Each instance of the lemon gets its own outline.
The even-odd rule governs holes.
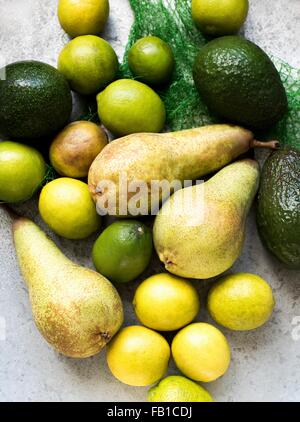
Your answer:
[[[0,142],[0,202],[14,203],[24,201],[30,198],[35,192],[41,184],[45,176],[46,170],[46,164],[41,154],[33,148],[19,143],[8,141]]]
[[[249,6],[248,0],[192,0],[192,16],[195,23],[202,32],[209,35],[218,36],[229,35],[237,33],[245,21],[247,17]]]
[[[165,123],[166,113],[164,104],[158,95],[148,86],[140,82],[128,79],[122,79],[112,83],[101,93],[97,97],[99,117],[103,124],[112,132],[118,136],[128,135],[132,133],[147,132],[160,132],[163,128]]]
[[[58,18],[63,29],[72,37],[76,37],[82,35],[96,35],[103,31],[109,15],[109,0],[59,0],[58,7]]]
[[[134,220],[124,220],[113,223],[105,229],[96,241],[93,248],[93,259],[96,269],[110,280],[114,282],[121,282],[123,283],[131,281],[138,277],[146,268],[150,262],[153,246],[151,230],[143,224]]]
[[[268,321],[272,313],[275,303],[271,287],[267,282],[257,275],[245,273],[237,273],[239,274],[229,275],[219,280],[212,288],[209,293],[208,300],[208,309],[213,319],[220,324],[232,330],[251,330],[259,327]]]
[[[136,291],[133,303],[136,315],[143,325],[156,330],[163,331],[171,331],[179,329],[193,321],[199,311],[200,306],[198,294],[196,290],[190,282],[181,278],[166,273],[154,275],[142,282]]]
[[[166,340],[159,334],[147,328],[140,326],[131,326],[123,329],[117,334],[109,344],[107,351],[107,363],[112,373],[117,379],[126,384],[133,386],[147,386],[153,384],[163,377],[167,369],[170,356],[170,348]]]
[[[174,66],[174,56],[172,50],[168,44],[159,38],[154,36],[148,36],[138,40],[129,50],[128,57],[129,66],[134,75],[144,82],[153,85],[161,85],[168,82],[172,74]]]
[[[88,95],[97,93],[104,88],[115,79],[118,71],[118,59],[115,52],[109,43],[100,37],[90,35],[78,37],[70,41],[62,50],[58,59],[58,69],[65,77],[68,81],[72,89],[77,92],[84,95]]]
[[[87,184],[79,180],[68,178],[59,178],[47,184],[42,190],[39,201],[39,209],[41,216],[45,222],[54,232],[63,237],[70,239],[82,239],[87,237],[100,228],[101,222],[101,218],[97,214],[94,203],[90,196]]]
[[[173,357],[177,366],[182,373],[188,377],[196,381],[209,382],[213,381],[225,374],[230,364],[230,347],[225,337],[218,329],[211,325],[206,323],[192,323],[177,333],[172,342],[172,351]]]
[[[148,395],[148,402],[180,402],[182,403],[187,402],[212,402],[214,401],[208,391],[201,386],[194,382],[182,376],[178,376],[169,376],[164,379],[157,385],[149,390]]]

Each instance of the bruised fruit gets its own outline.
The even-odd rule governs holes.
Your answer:
[[[96,157],[108,143],[108,140],[106,134],[103,129],[94,123],[87,121],[78,121],[70,124],[61,132],[57,136],[54,140],[50,148],[50,159],[51,163],[55,169],[60,175],[75,178],[83,178],[87,176],[90,166]]]

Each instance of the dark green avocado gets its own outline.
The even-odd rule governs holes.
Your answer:
[[[193,72],[195,84],[202,98],[213,113],[226,120],[254,129],[264,130],[272,126],[280,120],[287,110],[287,96],[278,72],[267,54],[255,44],[238,36],[225,36],[214,40],[206,44],[200,51],[195,62]]]
[[[300,269],[300,151],[286,148],[275,152],[267,159],[263,169],[262,178],[258,199],[257,222],[259,232],[264,243],[269,250],[282,262],[291,268]]]
[[[62,128],[69,120],[72,108],[72,98],[70,89],[68,83],[62,74],[58,72],[55,68],[45,63],[34,61],[15,62],[5,67],[6,72],[4,80],[0,80],[0,133],[15,138],[31,139],[45,137],[53,134]]]

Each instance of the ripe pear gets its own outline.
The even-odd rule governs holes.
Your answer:
[[[149,210],[154,210],[153,214],[157,213],[161,201],[166,199],[173,193],[169,188],[157,195],[150,195],[153,193],[152,182],[156,181],[160,182],[164,180],[170,183],[177,181],[193,180],[213,172],[217,171],[254,146],[275,148],[277,143],[273,141],[264,143],[254,140],[252,132],[237,126],[220,124],[170,133],[158,134],[141,133],[127,136],[112,142],[104,148],[94,161],[89,172],[89,189],[97,205],[98,212],[105,214],[109,204],[116,204],[108,214],[117,215],[133,215],[128,205],[137,193],[129,189],[130,182],[144,181],[145,188],[140,192],[139,199],[141,204],[146,204],[146,211],[139,214],[149,214]],[[125,177],[129,184],[120,190],[119,182]]]
[[[255,160],[245,159],[236,162],[227,166],[206,182],[189,187],[178,191],[164,204],[155,220],[153,235],[155,247],[160,259],[164,263],[167,270],[172,273],[179,276],[189,278],[205,279],[219,275],[229,269],[241,254],[245,236],[245,225],[247,215],[258,189],[259,181],[259,166]]]
[[[68,259],[35,223],[25,218],[16,218],[13,223],[13,232],[16,251],[21,271],[28,287],[34,320],[39,330],[47,341],[51,345],[59,352],[67,356],[75,358],[85,358],[97,354],[109,341],[119,329],[123,321],[123,309],[121,300],[116,290],[105,277],[89,269],[79,266]]]

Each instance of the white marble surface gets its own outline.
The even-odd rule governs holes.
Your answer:
[[[0,208],[0,401],[145,401],[147,388],[130,388],[120,383],[111,376],[105,362],[105,352],[90,359],[80,361],[66,358],[55,353],[40,336],[32,321],[27,292],[20,275],[15,258],[8,216]],[[295,324],[300,316],[300,287],[299,272],[286,270],[265,251],[257,235],[253,213],[249,219],[246,244],[242,255],[234,267],[234,271],[245,271],[257,273],[266,278],[273,286],[277,304],[273,317],[267,325],[255,332],[235,333],[224,330],[232,347],[232,363],[229,371],[223,378],[206,386],[218,401],[296,401],[300,399],[300,331]],[[55,65],[58,53],[68,38],[59,27],[56,16],[56,0],[0,0],[0,60],[5,63],[23,59],[39,59]],[[250,0],[251,5],[249,17],[245,29],[246,36],[268,51],[296,66],[300,66],[300,0]],[[111,15],[106,36],[112,43],[121,57],[132,19],[132,15],[128,0],[111,0]],[[70,242],[51,235],[68,256],[84,265],[91,266],[90,255],[93,239],[86,242]],[[125,305],[126,325],[137,323],[132,310],[131,302],[137,282],[120,289]],[[32,200],[21,210],[44,227],[37,214],[36,200]],[[208,283],[197,282],[203,307],[198,320],[209,320],[205,311],[205,296]],[[161,268],[154,258],[153,267],[155,272],[159,272]],[[174,364],[170,364],[170,373],[175,373]]]

